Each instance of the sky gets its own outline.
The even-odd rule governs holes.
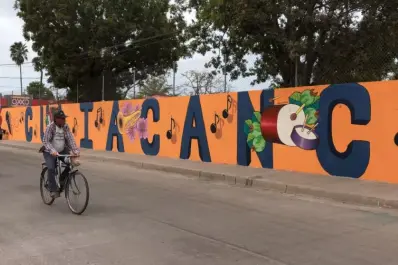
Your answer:
[[[10,46],[15,42],[20,41],[25,42],[29,50],[28,57],[29,63],[37,54],[31,50],[31,42],[26,42],[23,37],[22,32],[23,21],[16,16],[16,12],[13,8],[14,0],[0,0],[0,83],[0,93],[7,95],[12,93],[16,94],[20,94],[19,67],[14,64],[10,57]],[[186,82],[184,78],[181,74],[190,70],[204,71],[205,69],[204,64],[212,57],[209,55],[204,56],[197,54],[191,58],[184,60],[180,60],[178,63],[178,71],[176,75],[176,86],[181,85]],[[232,82],[227,79],[230,86],[231,85],[233,91],[243,91],[257,89],[263,89],[268,88],[266,84],[255,85],[254,87],[249,84],[254,78],[241,78]],[[40,73],[34,71],[32,64],[26,64],[22,66],[23,86],[24,90],[31,81],[40,81]],[[254,62],[254,57],[248,57],[249,64]],[[172,80],[171,76],[169,79],[171,85]]]

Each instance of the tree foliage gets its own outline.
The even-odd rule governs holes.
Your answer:
[[[210,72],[204,71],[203,72],[199,71],[192,70],[186,72],[182,74],[186,81],[182,86],[183,90],[184,90],[185,94],[192,95],[210,94],[227,92],[231,89],[228,85],[226,92],[224,86],[224,81],[218,76]]]
[[[33,82],[31,82],[27,87],[27,94],[32,96],[35,99],[39,99],[54,100],[54,96],[51,90],[43,85],[42,83],[35,81]]]
[[[34,65],[34,70],[38,72],[40,72],[41,76],[40,74],[40,83],[43,84],[43,74],[45,67],[43,61],[41,57],[35,57],[32,61],[33,67]]]
[[[27,55],[28,51],[26,44],[25,44],[21,42],[16,42],[10,46],[10,55],[11,59],[15,62],[15,64],[19,66],[23,64],[28,59]]]
[[[136,0],[132,1],[112,0],[89,0],[85,1],[75,0],[64,1],[60,0],[16,0],[15,7],[18,11],[18,15],[24,22],[23,30],[25,39],[33,42],[33,49],[41,57],[49,76],[48,81],[53,83],[55,87],[64,88],[69,88],[69,93],[76,98],[77,83],[79,86],[79,98],[83,101],[101,100],[102,82],[102,75],[105,75],[105,99],[114,99],[118,97],[117,92],[122,93],[131,88],[133,81],[131,77],[131,69],[135,68],[136,76],[135,81],[145,80],[148,74],[154,75],[163,74],[172,67],[172,62],[177,60],[186,53],[184,46],[183,32],[185,25],[179,0],[174,4],[170,4],[168,0]]]
[[[397,66],[394,61],[397,57],[398,35],[398,2],[389,0],[311,0],[307,1],[291,0],[268,1],[264,0],[249,1],[245,0],[188,0],[189,7],[196,11],[196,22],[192,25],[190,33],[192,38],[191,49],[204,54],[210,51],[215,51],[215,55],[208,65],[220,70],[223,65],[223,57],[227,58],[226,69],[234,80],[241,76],[254,76],[257,84],[271,79],[283,87],[295,85],[296,70],[298,85],[305,85],[338,82],[369,81],[385,79],[392,72],[396,72]],[[252,67],[247,65],[246,55],[255,55],[257,59]]]
[[[140,90],[137,97],[142,98],[154,96],[167,96],[172,95],[172,86],[171,86],[167,83],[167,79],[165,75],[160,75],[162,76],[151,76],[140,86]]]

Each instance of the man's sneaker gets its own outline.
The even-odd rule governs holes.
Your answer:
[[[60,192],[51,192],[50,194],[52,198],[55,198],[53,199],[60,197]]]

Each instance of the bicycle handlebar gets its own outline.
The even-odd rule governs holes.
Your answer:
[[[77,155],[57,155],[57,157],[80,157]]]
[[[58,154],[57,157],[79,157],[79,155],[69,155],[65,154],[65,155]],[[43,151],[49,153],[51,152]]]

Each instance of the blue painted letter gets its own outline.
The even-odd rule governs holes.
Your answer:
[[[92,112],[93,108],[93,104],[92,102],[88,102],[86,103],[80,103],[80,111],[83,112],[84,112],[84,139],[83,137],[80,141],[80,147],[90,149],[94,148],[93,147],[93,142],[90,138],[89,140],[89,117],[88,112]]]
[[[117,148],[119,152],[124,152],[124,148],[123,139],[122,135],[119,132],[117,124],[117,117],[119,110],[119,106],[118,101],[114,101],[113,104],[108,133],[106,148],[107,151],[112,151],[113,147],[113,138],[116,137],[117,139]]]
[[[244,132],[244,124],[246,119],[252,119],[253,112],[255,111],[251,102],[248,92],[238,92],[238,109],[237,132],[237,164],[244,166],[249,166],[251,162],[251,151],[247,144],[247,138]],[[273,144],[267,141],[265,149],[261,152],[257,154],[263,168],[273,168]],[[274,98],[274,89],[268,90],[262,90],[260,97],[260,110],[261,114],[266,107],[271,106],[270,99]]]
[[[153,116],[153,122],[158,122],[160,118],[160,111],[159,104],[158,100],[154,98],[150,98],[145,100],[142,106],[141,114],[141,118],[143,118],[147,119],[149,109],[150,110],[152,110]],[[160,138],[159,134],[154,134],[152,141],[152,143],[149,143],[148,139],[141,139],[141,147],[144,153],[144,154],[149,155],[155,156],[159,153],[160,147]]]
[[[31,142],[32,140],[32,131],[33,131],[32,127],[27,127],[29,126],[28,123],[29,120],[32,120],[33,116],[32,108],[30,107],[26,107],[25,116],[25,130],[26,140],[27,142]]]
[[[349,108],[351,113],[351,120],[352,124],[360,125],[364,125],[368,124],[371,118],[371,104],[369,94],[365,87],[355,83],[351,84],[331,85],[322,92],[320,96],[320,122],[317,131],[320,139],[320,143],[317,149],[317,153],[318,159],[324,170],[331,175],[342,176],[357,178],[361,177],[365,172],[368,166],[370,158],[370,143],[366,141],[353,140],[348,146],[347,150],[342,153],[338,152],[335,147],[333,142],[332,127],[332,112],[336,105],[343,104]]]
[[[190,99],[185,120],[184,126],[181,143],[180,158],[183,159],[189,159],[191,152],[191,144],[193,139],[197,140],[199,149],[199,155],[202,161],[207,162],[211,162],[210,152],[209,150],[205,127],[202,112],[199,96],[191,96]]]

